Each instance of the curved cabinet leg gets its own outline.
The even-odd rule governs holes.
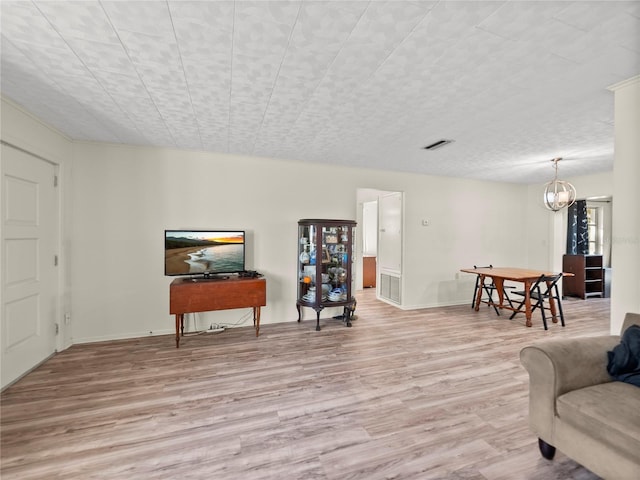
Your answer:
[[[320,312],[323,310],[324,306],[320,305],[320,306],[313,307],[316,312],[317,316],[317,320],[316,331],[320,331],[321,329],[319,323],[320,316]]]
[[[344,309],[344,318],[346,322],[346,326],[348,327],[352,327],[351,316],[352,318],[352,310],[351,306],[345,306]]]
[[[542,456],[546,459],[551,460],[553,459],[556,451],[555,447],[547,443],[543,440],[539,438],[538,441],[539,448]]]
[[[301,309],[300,304],[297,304],[296,307],[297,307],[298,315],[298,320],[296,321],[300,322],[301,320]]]
[[[350,304],[345,307],[345,314],[347,321],[347,327],[351,327],[352,325],[352,320],[354,317],[354,313],[356,309],[357,304],[357,300],[353,297],[353,303]]]

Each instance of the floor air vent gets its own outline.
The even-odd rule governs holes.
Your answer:
[[[379,291],[380,297],[395,303],[400,304],[400,277],[397,277],[385,274],[380,274],[380,289]]]

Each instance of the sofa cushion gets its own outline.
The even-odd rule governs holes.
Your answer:
[[[615,381],[579,389],[564,394],[557,399],[557,410],[560,420],[591,437],[613,447],[627,456],[640,462],[640,388],[621,382]]]

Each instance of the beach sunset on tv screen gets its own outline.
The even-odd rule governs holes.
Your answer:
[[[225,231],[165,230],[165,275],[194,275],[201,274],[234,273],[244,271],[245,243],[245,231]]]

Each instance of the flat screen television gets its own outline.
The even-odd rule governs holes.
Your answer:
[[[227,274],[243,272],[245,268],[245,232],[236,230],[165,230],[165,276],[189,275],[209,277],[219,274]]]

